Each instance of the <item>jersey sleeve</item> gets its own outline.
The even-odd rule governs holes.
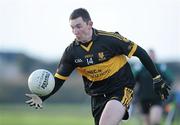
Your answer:
[[[130,58],[134,53],[135,52],[137,48],[137,44],[120,35],[119,33],[114,33],[111,41],[112,42],[111,45],[113,49],[112,50],[114,53],[119,54],[123,54]]]
[[[66,49],[59,63],[56,73],[55,72],[55,77],[62,80],[67,80],[68,78],[68,77],[75,68],[74,62],[73,61],[73,57],[71,49],[69,47],[67,48]]]

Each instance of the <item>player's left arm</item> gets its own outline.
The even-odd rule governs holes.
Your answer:
[[[153,79],[153,83],[154,91],[163,99],[167,99],[167,98],[169,94],[170,87],[165,83],[160,74],[155,66],[153,62],[145,50],[139,46],[135,43],[131,41],[117,33],[114,33],[113,38],[111,40],[111,44],[108,46],[111,46],[114,50],[112,51],[116,54],[123,54],[130,58],[130,57],[135,56],[139,58],[141,62],[150,73],[151,74]]]
[[[153,78],[153,84],[154,90],[159,96],[160,94],[161,99],[167,99],[167,98],[169,94],[170,88],[165,82],[162,78],[156,67],[151,59],[145,50],[139,46],[138,45],[135,51],[134,50],[133,56],[135,56],[139,58],[141,62],[145,67],[151,74]]]

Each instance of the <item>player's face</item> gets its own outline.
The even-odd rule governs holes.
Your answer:
[[[82,17],[78,17],[78,18],[71,20],[70,21],[70,25],[72,29],[73,34],[75,35],[77,40],[80,41],[85,42],[89,39],[90,33],[91,28],[92,30],[92,22],[90,21],[87,23],[83,21]]]

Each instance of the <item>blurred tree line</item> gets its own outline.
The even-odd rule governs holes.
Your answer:
[[[27,99],[24,94],[30,92],[28,88],[28,82],[27,84],[28,77],[34,70],[43,68],[48,70],[54,73],[57,67],[59,61],[55,62],[47,62],[37,59],[28,56],[21,53],[8,53],[0,52],[0,104],[5,103],[24,103]],[[58,102],[67,103],[84,103],[89,102],[89,96],[86,95],[84,90],[84,86],[82,82],[81,76],[75,70],[64,84],[63,86],[57,93],[47,100],[48,103],[54,103]],[[177,80],[179,75],[180,77],[180,62],[166,62],[167,66],[171,69]]]

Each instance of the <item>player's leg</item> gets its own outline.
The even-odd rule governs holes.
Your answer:
[[[122,105],[122,103],[120,101],[116,100],[112,100],[108,101],[102,113],[100,120],[99,125],[118,125],[119,123],[122,119],[125,113],[126,107]]]
[[[108,102],[106,104],[101,115],[101,116],[100,120],[99,125],[118,125],[122,119],[125,120],[127,120],[129,116],[127,110],[127,106],[128,108],[131,101],[132,101],[133,91],[131,88],[125,87],[126,88],[122,88],[116,91],[109,96],[110,97]]]
[[[158,105],[155,105],[151,107],[150,112],[150,119],[151,125],[160,125],[162,114],[163,111],[162,106]]]

